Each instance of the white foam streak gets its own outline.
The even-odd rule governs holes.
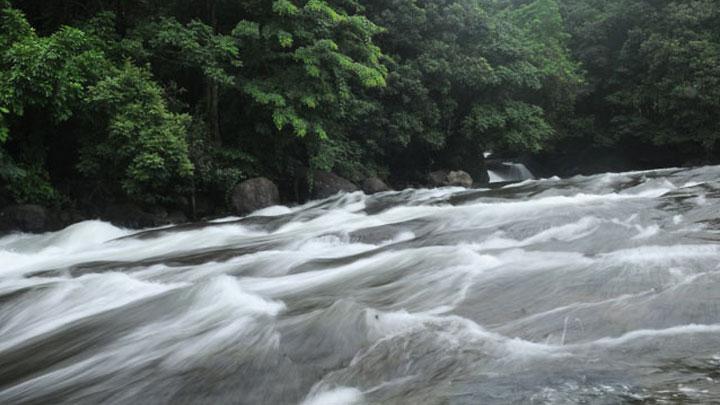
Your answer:
[[[608,337],[597,340],[588,344],[592,345],[615,346],[626,344],[633,341],[646,338],[652,338],[671,337],[681,335],[695,334],[716,333],[720,332],[720,324],[706,325],[690,324],[661,329],[654,329],[638,330],[630,332],[618,337]]]
[[[276,351],[280,337],[271,330],[264,317],[274,317],[286,307],[282,302],[269,301],[243,291],[233,277],[218,277],[185,292],[189,293],[181,305],[188,308],[177,316],[164,320],[151,322],[140,328],[132,331],[117,331],[118,338],[105,350],[90,358],[42,374],[0,393],[5,399],[33,391],[60,389],[79,383],[89,378],[105,377],[111,379],[118,371],[141,367],[157,362],[161,370],[175,372],[189,371],[213,356],[220,356],[229,350],[233,350],[234,362],[243,363],[242,357],[262,356],[259,347],[265,347],[266,352]],[[108,301],[118,298],[103,289]],[[150,382],[138,381],[137,390]]]
[[[355,388],[343,387],[339,387],[334,389],[310,394],[307,399],[304,400],[301,405],[353,405],[362,403],[363,399],[363,395],[361,391]]]
[[[493,190],[454,188],[407,190],[368,196],[360,192],[337,195],[295,207],[273,206],[250,214],[253,219],[230,217],[203,224],[137,234],[96,220],[77,224],[59,232],[37,235],[11,234],[0,239],[0,364],[8,364],[7,382],[0,391],[0,401],[10,403],[51,401],[128,402],[177,399],[199,402],[235,398],[307,405],[434,401],[532,398],[549,384],[561,399],[570,391],[614,386],[607,381],[651,379],[624,364],[644,364],[661,371],[668,357],[698,360],[696,354],[717,353],[720,246],[718,238],[716,179],[720,169],[705,171],[656,171],[528,181]],[[520,393],[512,398],[503,387],[510,380]],[[16,364],[18,355],[36,350],[24,364]],[[569,402],[588,399],[571,395]],[[572,389],[554,383],[575,384]]]
[[[550,228],[523,240],[515,240],[496,236],[486,241],[476,245],[477,248],[483,250],[516,248],[549,241],[570,241],[579,239],[588,236],[595,232],[602,221],[593,217],[585,217],[576,222]]]
[[[650,246],[642,246],[629,249],[624,249],[601,255],[602,259],[613,262],[623,262],[634,263],[653,262],[664,263],[681,261],[689,259],[696,259],[712,257],[716,257],[720,252],[720,248],[716,245],[688,245],[656,246],[652,245]]]
[[[13,234],[0,239],[0,251],[9,251],[21,254],[37,254],[57,252],[74,253],[130,234],[131,231],[115,227],[110,224],[99,221],[85,221],[70,226],[58,232],[47,233],[39,235],[25,234]]]
[[[28,298],[32,301],[17,311],[0,316],[3,321],[0,327],[0,336],[4,337],[0,344],[0,352],[16,345],[34,336],[44,334],[74,322],[106,311],[124,306],[132,302],[168,291],[184,284],[175,284],[165,285],[139,281],[121,273],[107,273],[102,275],[86,275],[73,280],[58,281],[53,288],[46,289],[44,293]]]
[[[59,269],[72,266],[81,263],[103,261],[126,261],[130,262],[169,255],[191,249],[199,249],[222,245],[230,245],[234,242],[256,236],[260,236],[265,233],[250,230],[239,225],[233,224],[183,232],[169,232],[152,240],[132,239],[116,239],[86,244],[82,249],[75,242],[65,246],[51,246],[38,252],[18,253],[10,251],[0,251],[0,259],[4,259],[5,266],[0,269],[0,275],[9,276],[17,276],[34,271]],[[46,237],[52,239],[59,238],[58,234],[51,234]],[[75,240],[73,233],[70,239]]]

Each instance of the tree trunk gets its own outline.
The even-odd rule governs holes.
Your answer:
[[[206,89],[207,111],[208,125],[210,132],[212,142],[218,146],[222,145],[222,140],[220,132],[219,117],[219,86],[212,78],[206,78]],[[214,33],[217,33],[218,25],[216,11],[216,4],[215,0],[206,0],[206,9],[208,21],[212,28]]]
[[[210,136],[213,143],[219,146],[222,144],[222,139],[220,134],[219,119],[219,109],[218,84],[211,79],[207,77],[206,82],[207,117],[208,128],[210,132]]]

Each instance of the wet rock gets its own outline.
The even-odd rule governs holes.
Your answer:
[[[367,194],[374,194],[391,190],[391,188],[384,182],[379,178],[377,177],[371,177],[366,179],[365,179],[362,185],[362,190]]]
[[[237,214],[244,215],[257,210],[271,206],[278,205],[280,201],[278,188],[271,180],[262,177],[247,180],[237,185],[232,192],[232,204]]]
[[[216,213],[217,209],[215,202],[210,196],[204,195],[196,195],[194,201],[194,205],[191,201],[190,205],[191,207],[191,212],[195,220],[196,219],[210,217]]]
[[[107,207],[101,217],[101,219],[110,222],[114,225],[121,227],[134,229],[149,228],[170,224],[169,223],[166,211],[158,209],[153,212],[149,212],[132,203],[124,203],[111,205]]]
[[[456,186],[470,188],[473,184],[473,180],[471,176],[467,172],[461,171],[452,171],[448,174],[447,179],[448,185],[452,186]]]
[[[71,225],[92,218],[76,209],[55,209],[53,210],[49,210],[48,216],[48,220],[46,224],[46,230],[51,231],[59,230]]]
[[[162,222],[168,222],[168,211],[164,208],[160,206],[152,206],[147,208],[143,211],[145,211],[155,217],[157,221]]]
[[[440,170],[438,171],[431,172],[428,177],[428,182],[431,187],[444,187],[453,186],[470,188],[473,184],[473,178],[466,172],[461,170],[457,171]]]
[[[37,233],[46,231],[49,223],[49,217],[48,212],[45,208],[38,205],[13,205],[5,208],[0,211],[0,232],[23,231],[21,232]]]
[[[443,187],[449,171],[445,170],[440,170],[432,172],[428,175],[428,185],[431,187]]]
[[[0,189],[0,208],[8,207],[9,206],[13,204],[13,202],[10,198],[7,191],[1,188]]]
[[[187,217],[180,211],[173,211],[169,213],[161,207],[152,207],[144,209],[131,203],[109,205],[106,209],[95,212],[73,208],[53,208],[49,209],[36,205],[13,205],[0,210],[0,232],[10,232],[17,231],[31,233],[38,233],[58,231],[74,224],[90,219],[101,219],[112,223],[117,226],[134,229],[148,228],[171,224],[178,224],[187,222]]]
[[[318,172],[320,171],[314,173],[313,181],[314,180],[312,192],[312,197],[316,199],[322,199],[327,198],[340,192],[354,192],[360,189],[353,183],[333,173],[327,172]]]
[[[187,217],[182,211],[177,210],[169,213],[167,217],[167,221],[172,224],[183,224],[188,222],[188,218]]]

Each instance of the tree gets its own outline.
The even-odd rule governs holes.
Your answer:
[[[613,117],[612,123],[618,132],[641,137],[657,144],[671,144],[700,149],[709,153],[718,149],[720,138],[720,29],[720,6],[714,1],[699,0],[683,2],[670,2],[655,11],[645,23],[631,31],[619,55],[619,66],[616,80],[624,85],[608,97],[608,101],[622,109],[620,114]]]
[[[33,202],[58,199],[58,194],[49,182],[48,161],[60,161],[65,166],[77,166],[84,175],[112,193],[124,194],[133,199],[153,200],[163,195],[163,188],[169,188],[192,171],[185,142],[187,117],[169,112],[161,89],[144,69],[127,62],[113,61],[105,51],[110,48],[99,38],[78,28],[64,26],[49,36],[38,36],[18,10],[6,6],[2,11],[0,42],[4,45],[0,54],[0,103],[5,123],[3,134],[8,146],[14,153],[22,174],[4,179],[17,200]],[[82,158],[77,160],[77,153],[64,154],[63,143],[82,150]],[[56,133],[56,127],[67,124],[70,133]],[[40,126],[32,122],[40,117],[50,117],[40,120]],[[114,178],[116,182],[104,182],[107,177]]]
[[[376,137],[381,140],[386,161],[400,163],[390,170],[418,178],[433,167],[463,168],[481,179],[483,175],[482,154],[489,149],[524,150],[538,150],[558,131],[557,113],[572,106],[572,96],[581,79],[565,45],[567,38],[562,32],[562,21],[555,1],[538,0],[518,8],[489,1],[469,0],[419,1],[396,0],[391,2],[367,1],[369,16],[378,24],[389,28],[379,39],[379,45],[391,56],[388,88],[380,93],[382,108]],[[383,140],[383,133],[392,135]]]
[[[343,2],[343,6],[326,1],[312,0],[305,2],[294,2],[287,0],[278,0],[245,10],[251,19],[240,21],[232,32],[239,44],[242,54],[246,56],[243,68],[236,80],[243,96],[244,117],[262,117],[255,127],[256,131],[270,135],[293,136],[303,140],[299,159],[308,163],[313,168],[328,170],[333,168],[339,156],[332,154],[334,146],[342,143],[348,131],[346,122],[352,119],[362,107],[361,89],[377,88],[385,85],[386,68],[380,63],[381,51],[373,42],[373,37],[381,30],[364,17],[352,13],[354,2]]]
[[[575,144],[612,146],[626,153],[637,150],[644,160],[654,149],[659,156],[651,164],[678,164],[687,159],[702,156],[709,157],[717,150],[718,130],[718,56],[720,16],[718,3],[713,1],[585,0],[580,2],[564,1],[563,8],[574,54],[587,71],[588,85],[581,93],[575,113],[579,137]],[[674,145],[673,149],[661,150],[663,145]]]
[[[87,137],[80,151],[79,171],[88,177],[112,184],[120,184],[124,192],[133,199],[154,202],[177,194],[178,188],[183,185],[182,178],[190,178],[194,169],[189,159],[186,137],[190,116],[169,112],[162,91],[147,71],[127,62],[107,76],[89,88],[85,103],[92,114],[96,112],[103,116],[106,136],[92,135]]]

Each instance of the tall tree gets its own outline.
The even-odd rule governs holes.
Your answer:
[[[112,194],[123,194],[136,200],[155,200],[174,190],[192,173],[186,142],[188,116],[169,112],[163,92],[145,69],[110,57],[102,38],[95,36],[92,32],[65,26],[48,36],[39,36],[30,26],[21,12],[5,4],[0,19],[0,97],[4,126],[3,137],[24,173],[23,177],[6,179],[15,198],[20,201],[50,202],[58,197],[50,182],[48,168],[53,161],[76,168],[97,186]],[[66,153],[65,144],[77,149]],[[66,125],[67,133],[56,130]]]
[[[717,150],[718,130],[718,47],[720,43],[720,5],[713,1],[585,0],[576,2],[565,0],[563,5],[573,53],[587,70],[588,86],[581,92],[575,115],[579,146],[603,145],[618,148],[635,160],[649,160],[648,165],[676,164],[693,157],[710,157]],[[673,149],[662,149],[662,145],[674,145]],[[656,150],[656,157],[648,150]]]
[[[426,172],[433,167],[464,168],[481,179],[483,174],[482,157],[484,151],[492,149],[537,150],[556,133],[558,111],[569,108],[561,99],[571,99],[580,78],[576,64],[569,57],[558,6],[553,0],[537,0],[519,8],[501,5],[491,1],[469,0],[417,1],[410,0],[380,1],[366,1],[370,18],[388,30],[379,38],[380,45],[391,57],[388,89],[381,93],[382,111],[375,129],[380,140],[385,133],[389,134],[382,149],[390,154],[385,159],[399,165],[390,170],[409,176]]]

